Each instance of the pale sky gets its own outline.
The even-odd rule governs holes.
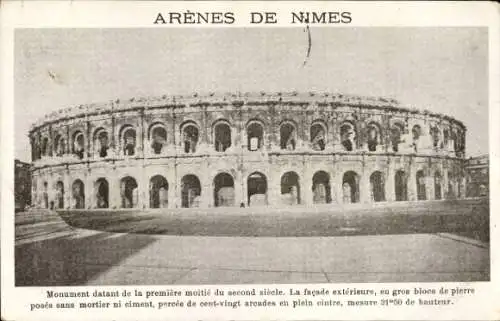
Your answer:
[[[55,110],[87,103],[152,95],[156,96],[214,92],[235,92],[322,91],[360,95],[392,97],[410,106],[446,114],[463,121],[467,128],[467,156],[488,153],[488,40],[486,28],[375,28],[311,27],[312,47],[307,64],[303,65],[307,50],[307,35],[304,28],[229,28],[81,29],[34,29],[16,30],[15,38],[15,157],[25,161],[30,161],[29,142],[27,136],[30,125],[45,114]]]

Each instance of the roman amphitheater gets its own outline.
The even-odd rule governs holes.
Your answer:
[[[82,105],[52,113],[32,126],[29,133],[32,157],[32,199],[35,206],[54,209],[137,208],[159,208],[285,206],[305,205],[342,206],[353,203],[438,200],[465,197],[464,157],[466,128],[461,122],[448,116],[413,108],[404,107],[395,100],[324,93],[262,93],[167,96],[117,100],[101,104]]]

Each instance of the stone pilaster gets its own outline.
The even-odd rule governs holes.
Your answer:
[[[200,202],[200,207],[203,208],[209,208],[214,206],[213,193],[213,185],[208,173],[203,173],[200,178],[201,189]]]
[[[64,204],[66,209],[69,209],[73,207],[72,204],[72,183],[69,169],[68,169],[64,171],[64,179],[63,177],[64,183]]]
[[[136,179],[137,183],[138,194],[138,198],[136,206],[136,208],[142,209],[143,208],[149,207],[149,183],[146,178],[143,171],[143,168],[139,168],[137,172],[139,174]]]
[[[335,171],[331,171],[329,172],[330,180],[329,182],[330,186],[331,202],[332,204],[336,204],[340,203],[339,200],[339,196],[337,193],[337,191],[336,186],[338,185],[337,182],[337,175],[338,175]]]
[[[268,205],[273,206],[281,206],[281,178],[279,170],[276,167],[276,169],[269,172],[268,183]]]
[[[243,184],[242,184],[244,180],[241,174],[239,172],[234,178],[233,176],[234,182],[234,205],[235,207],[239,207],[241,203],[245,204],[246,202],[246,198],[244,192]]]
[[[396,171],[395,170],[395,166],[392,158],[389,158],[389,161],[387,167],[385,182],[385,196],[386,200],[391,202],[396,200],[395,199],[395,175]]]
[[[94,182],[92,178],[88,173],[85,177],[84,181],[85,187],[84,185],[85,197],[85,208],[87,209],[96,208],[95,199]]]
[[[371,196],[370,198],[371,193],[370,188],[370,183],[369,176],[370,174],[366,171],[364,169],[360,176],[359,186],[360,198],[360,202],[363,203],[370,203],[371,201]]]
[[[427,169],[425,179],[426,196],[426,200],[434,200],[435,198],[434,182],[434,178],[432,175],[432,171]]]
[[[442,199],[449,199],[450,192],[449,189],[449,182],[448,171],[446,167],[443,170],[443,180],[442,187],[443,185],[442,192]]]

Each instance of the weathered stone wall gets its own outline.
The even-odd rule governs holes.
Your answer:
[[[159,197],[151,179],[159,174],[168,182],[164,187],[168,198],[168,207],[196,206],[215,207],[214,180],[219,173],[231,174],[234,190],[234,206],[251,206],[249,192],[255,193],[247,179],[257,172],[265,177],[267,188],[264,204],[281,207],[285,193],[292,198],[291,203],[310,204],[319,199],[326,203],[338,204],[354,202],[395,201],[398,190],[403,189],[407,200],[465,197],[465,183],[463,167],[465,148],[465,128],[462,123],[446,116],[403,108],[391,100],[354,97],[289,93],[273,95],[263,94],[151,98],[80,107],[49,115],[42,121],[34,125],[30,133],[33,161],[32,197],[37,206],[73,208],[80,196],[85,208],[105,207],[114,208],[124,207],[124,196],[138,208],[150,208],[150,197]],[[216,141],[218,124],[228,125],[231,134],[229,144]],[[259,125],[262,131],[261,144],[248,138]],[[290,183],[283,177],[288,171],[296,174],[299,182]],[[313,176],[319,172],[327,175],[319,187]],[[186,175],[195,175],[199,183],[182,183]],[[75,196],[75,183],[80,180],[85,191]],[[122,183],[127,176],[136,181],[129,186],[132,192]],[[401,170],[404,184],[397,184],[396,173]],[[100,181],[102,177],[108,182],[103,195]]]

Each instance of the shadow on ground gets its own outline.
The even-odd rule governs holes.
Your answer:
[[[269,208],[262,209],[221,208],[204,210],[194,209],[124,210],[111,210],[59,211],[60,216],[71,226],[104,231],[149,234],[212,236],[269,236],[273,237],[367,235],[388,234],[429,233],[447,232],[476,239],[485,242],[489,242],[489,199],[475,199],[473,200],[460,200],[394,203],[367,207],[356,206],[342,208],[327,206],[273,209]]]
[[[16,286],[38,286],[81,285],[102,273],[155,241],[152,237],[133,235],[117,235],[110,238],[108,233],[104,233],[80,238],[66,237],[60,237],[24,244],[15,245],[15,281]]]

